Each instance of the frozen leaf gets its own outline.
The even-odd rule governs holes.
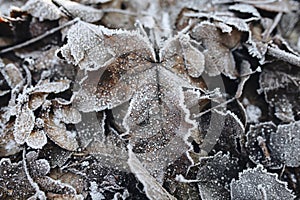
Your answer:
[[[110,30],[102,26],[97,26],[83,22],[78,22],[77,24],[71,27],[67,35],[68,43],[61,48],[60,52],[67,61],[79,66],[82,69],[92,70],[96,70],[105,66],[111,63],[117,57],[129,52],[134,51],[138,52],[145,57],[150,60],[154,60],[155,56],[150,44],[146,39],[136,32],[125,31],[117,30]]]
[[[129,150],[129,155],[128,164],[131,170],[142,184],[143,184],[145,192],[148,198],[152,200],[160,199],[164,199],[168,200],[171,199],[175,200],[176,198],[171,195],[155,180],[143,166],[136,156],[132,151],[133,150]]]
[[[278,157],[280,160],[288,166],[293,167],[299,167],[300,165],[300,153],[299,155],[300,147],[300,121],[296,121],[289,124],[281,125],[279,125],[276,134],[271,134],[270,139],[270,145],[271,149],[273,152],[274,156]]]
[[[44,118],[45,125],[44,130],[48,137],[60,147],[70,151],[75,151],[78,147],[78,143],[76,139],[76,133],[71,131],[68,131],[66,128],[65,124],[64,124],[59,121],[60,120],[50,116],[49,118],[45,119]]]
[[[221,33],[214,24],[207,22],[202,22],[194,27],[190,35],[196,40],[200,42],[204,49],[203,53],[205,57],[205,70],[210,76],[214,76],[218,75],[222,73],[227,76],[231,78],[235,78],[237,73],[235,67],[235,62],[231,53],[230,48],[226,47],[226,43],[230,44],[231,42],[225,39],[226,37],[225,33]],[[230,37],[233,38],[235,37]]]
[[[276,174],[268,173],[260,164],[255,168],[246,170],[239,174],[239,180],[233,180],[231,183],[231,198],[239,200],[246,199],[270,199],[279,200],[283,199],[290,200],[294,199],[295,197],[287,187],[287,183],[283,182],[278,179]]]
[[[38,85],[33,88],[32,93],[59,93],[64,91],[68,89],[70,86],[71,81],[67,79],[62,79],[62,80],[50,82],[49,80],[43,81],[38,84]]]
[[[273,152],[270,145],[270,139],[271,135],[276,134],[276,132],[277,128],[275,124],[271,122],[264,122],[266,123],[262,123],[255,125],[251,125],[249,130],[246,135],[247,140],[245,145],[246,149],[248,152],[249,157],[253,162],[257,164],[261,164],[269,168],[280,168],[282,165],[280,161],[277,157]]]
[[[258,18],[259,20],[261,17],[259,13],[255,7],[251,5],[247,4],[242,4],[242,3],[240,4],[236,4],[229,6],[229,9],[232,10],[239,12],[244,13],[250,14]]]
[[[30,147],[34,149],[42,149],[43,147],[47,142],[47,138],[43,130],[33,130],[29,135],[26,140],[26,144]]]
[[[24,105],[20,105],[20,107],[18,111],[14,127],[14,137],[16,142],[20,144],[24,144],[27,138],[30,134],[34,127],[35,119],[35,117],[33,111],[29,109],[28,105],[26,102]]]
[[[59,19],[62,15],[62,14],[58,7],[57,7],[53,4],[51,0],[30,0],[26,2],[26,3],[21,9],[28,12],[29,13],[33,16],[37,18],[41,21],[48,20],[55,20]]]
[[[0,161],[0,197],[4,199],[21,199],[26,198],[26,199],[34,195],[35,194],[35,190],[31,185],[26,175],[25,170],[24,170],[22,161],[17,163],[12,163],[10,159],[4,158],[3,157]]]
[[[200,63],[194,59],[186,57],[189,67],[186,66],[184,54],[182,55],[180,47],[195,53],[197,53],[197,49],[190,46],[189,39],[184,37],[175,46],[180,52],[176,54],[176,48],[173,53],[167,48],[163,48],[160,52],[159,63],[153,58],[153,50],[143,37],[134,32],[117,31],[113,32],[102,27],[93,26],[85,23],[81,25],[100,33],[93,36],[99,43],[92,45],[99,47],[110,45],[112,50],[116,52],[113,58],[109,57],[110,61],[102,68],[88,73],[73,101],[74,106],[83,112],[100,111],[107,109],[112,109],[126,102],[130,101],[128,110],[123,120],[123,125],[126,131],[123,135],[129,139],[134,151],[142,161],[151,174],[155,176],[158,180],[162,181],[164,167],[170,164],[190,148],[187,139],[191,129],[195,126],[194,122],[188,119],[189,115],[189,111],[185,108],[182,88],[193,88],[189,74],[189,69],[197,69],[195,65]],[[90,62],[89,58],[100,51],[94,48],[89,51],[85,51],[82,58]],[[61,49],[62,55],[68,46],[72,50],[72,37],[65,46]],[[95,65],[101,66],[105,63],[97,58],[104,58],[99,56],[94,59]],[[116,50],[114,49],[116,45],[123,42],[126,42],[126,47],[120,47]],[[76,40],[86,40],[84,35],[77,35]],[[201,71],[201,66],[199,71],[195,73],[190,71],[194,76],[199,76]],[[181,74],[177,75],[175,72],[178,68]],[[70,30],[69,35],[72,35],[74,30]],[[113,45],[110,44],[113,37],[114,41]],[[109,32],[112,37],[106,37]],[[111,48],[106,48],[107,52]],[[165,57],[167,55],[172,57]]]
[[[288,13],[294,10],[297,10],[297,7],[299,7],[299,3],[294,1],[283,0],[281,1],[276,1],[264,4],[256,3],[254,3],[254,6],[260,9],[265,10],[271,12],[283,12]]]
[[[198,140],[202,142],[199,147],[204,151],[208,153],[212,151],[211,153],[221,151],[225,152],[229,151],[235,154],[239,145],[239,140],[243,137],[245,129],[244,126],[238,117],[232,112],[228,110],[226,113],[219,111],[214,111],[210,113],[204,115],[196,119],[198,124],[199,132],[200,130],[201,138]]]
[[[41,156],[49,161],[51,168],[60,167],[62,167],[67,161],[71,156],[72,152],[66,150],[61,148],[57,145],[53,144],[52,142],[48,141],[48,143],[40,150],[40,154]]]
[[[81,120],[81,115],[78,110],[70,106],[57,106],[59,107],[55,107],[53,110],[55,117],[66,124],[71,124],[69,123],[75,124],[79,123]]]
[[[13,133],[14,125],[13,123],[8,123],[2,126],[4,127],[1,127],[0,125],[0,157],[4,157],[16,154],[22,150],[19,144],[15,141]]]
[[[265,98],[271,107],[274,107],[275,115],[276,117],[285,122],[291,122],[295,119],[300,116],[298,112],[300,108],[299,87],[300,81],[299,77],[300,71],[289,69],[288,71],[286,64],[278,64],[272,67],[279,70],[271,70],[267,68],[263,70],[261,74],[259,79],[260,87],[259,92],[264,92]]]
[[[237,177],[240,170],[238,163],[238,159],[232,157],[228,154],[222,155],[222,152],[219,152],[212,157],[205,157],[200,159],[200,164],[199,169],[197,173],[198,185],[200,193],[201,199],[205,200],[218,199],[230,199],[230,183],[232,179]]]
[[[9,64],[7,64],[4,68],[3,66],[2,70],[0,66],[0,70],[5,79],[8,84],[12,89],[16,87],[17,85],[22,84],[23,80],[23,77],[21,72],[19,68],[13,64],[11,63]]]
[[[48,95],[47,93],[33,93],[35,94],[31,94],[29,97],[28,105],[30,109],[34,111],[40,107],[42,106],[46,99]]]
[[[113,0],[80,0],[80,2],[87,4],[91,4],[106,3],[111,1]]]
[[[76,2],[71,1],[67,0],[54,0],[54,2],[61,6],[68,11],[68,13],[72,15],[74,17],[78,17],[82,20],[88,22],[94,22],[98,21],[102,18],[103,14],[103,13],[101,10],[93,8],[93,7],[83,5]]]
[[[184,35],[178,35],[178,36],[171,38],[170,41],[166,41],[166,43],[164,47],[161,52],[164,54],[160,56],[167,60],[168,59],[172,57],[177,55],[181,56],[183,55],[184,62],[189,75],[196,78],[200,76],[204,70],[204,60],[205,62],[204,56],[200,51],[191,45],[189,36]]]

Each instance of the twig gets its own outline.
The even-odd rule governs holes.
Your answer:
[[[13,46],[2,50],[0,51],[0,55],[14,50],[19,49],[34,43],[52,34],[53,34],[58,31],[79,21],[79,18],[76,18],[64,24],[54,28],[48,31],[47,31],[43,34],[31,39],[19,44]]]
[[[281,49],[270,46],[268,46],[267,54],[274,57],[286,62],[287,62],[298,67],[300,67],[300,57],[295,55],[282,50]]]

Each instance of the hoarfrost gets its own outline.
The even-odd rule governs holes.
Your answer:
[[[60,18],[63,15],[59,9],[59,8],[54,5],[51,0],[30,0],[26,2],[26,3],[21,9],[28,12],[29,13],[33,16],[37,18],[39,18],[40,21],[49,20],[56,20]]]
[[[295,197],[287,187],[287,183],[283,182],[278,179],[276,174],[269,173],[264,169],[262,165],[259,165],[255,168],[246,170],[239,174],[239,180],[233,180],[230,185],[231,189],[231,198],[240,200],[245,199],[270,199],[279,200],[283,199],[290,200],[294,199]]]

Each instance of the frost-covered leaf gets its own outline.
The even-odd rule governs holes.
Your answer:
[[[68,11],[68,13],[72,15],[74,17],[78,17],[82,20],[88,22],[94,22],[99,21],[102,17],[104,13],[101,10],[93,8],[93,7],[83,5],[76,2],[71,1],[67,0],[54,0],[54,2],[61,6]]]
[[[117,57],[123,55],[132,51],[139,52],[141,56],[150,60],[154,60],[155,56],[150,44],[149,43],[146,38],[135,32],[116,30],[110,30],[102,26],[97,26],[83,22],[79,22],[72,26],[69,31],[67,37],[69,42],[61,48],[60,52],[67,61],[79,66],[81,69],[94,70],[98,69],[105,66],[113,61]]]
[[[170,199],[175,200],[176,198],[171,195],[155,180],[143,166],[136,156],[132,151],[133,150],[129,150],[129,155],[128,164],[131,170],[142,184],[143,184],[145,192],[148,198],[152,200],[161,199],[172,200]]]
[[[200,148],[204,151],[208,153],[210,152],[215,153],[219,151],[236,153],[239,143],[240,139],[243,137],[245,129],[244,126],[238,117],[232,112],[228,110],[226,113],[219,111],[214,111],[210,113],[204,115],[196,119],[198,124],[198,130],[199,128],[201,138],[199,140],[203,142],[200,144]]]
[[[25,105],[20,105],[20,107],[18,111],[14,127],[14,137],[16,142],[20,144],[24,144],[27,138],[30,134],[34,127],[35,119],[35,117],[33,111],[30,109],[29,108],[27,103],[23,104]]]
[[[202,22],[194,27],[191,33],[191,36],[201,43],[204,49],[203,53],[205,57],[205,70],[210,76],[214,76],[218,75],[222,73],[227,76],[231,78],[235,78],[237,74],[235,67],[235,62],[231,53],[230,49],[226,46],[227,44],[232,45],[229,43],[235,44],[239,41],[239,37],[238,37],[240,33],[236,33],[237,38],[231,36],[229,41],[226,37],[229,38],[225,33],[221,33],[214,24],[207,22]]]
[[[21,9],[28,12],[29,13],[33,16],[37,18],[41,21],[48,20],[56,20],[60,18],[63,15],[57,6],[54,5],[51,0],[30,0],[26,2],[26,3]]]
[[[231,181],[231,198],[239,200],[246,199],[273,199],[279,200],[283,199],[290,200],[294,199],[295,197],[287,187],[287,183],[283,182],[278,179],[276,174],[268,173],[260,164],[255,168],[246,170],[239,174],[239,179]]]
[[[244,13],[250,14],[258,18],[259,20],[261,17],[259,13],[255,7],[251,5],[247,4],[245,4],[239,3],[241,4],[236,4],[229,6],[229,9],[232,10],[239,12]]]
[[[212,157],[205,157],[200,159],[200,163],[199,170],[197,173],[198,185],[200,193],[201,199],[205,200],[218,199],[230,199],[230,183],[232,179],[237,177],[240,170],[238,163],[238,158],[233,158],[228,154],[222,155],[222,152],[219,152]]]
[[[24,170],[22,161],[17,163],[12,163],[10,159],[4,158],[3,157],[0,161],[0,197],[4,199],[19,199],[26,198],[26,199],[34,195],[35,194],[35,190],[31,185],[26,175],[25,170]]]
[[[75,124],[79,123],[81,120],[81,115],[78,110],[70,106],[57,106],[59,107],[55,107],[53,110],[55,117],[66,124],[71,124],[69,123]]]
[[[183,55],[184,62],[189,75],[196,78],[200,76],[204,70],[205,59],[204,56],[201,51],[200,51],[191,45],[189,36],[184,35],[178,35],[178,36],[171,38],[170,41],[166,41],[166,43],[164,47],[161,52],[164,54],[159,56],[163,57],[166,60],[172,57],[177,55],[181,56]]]
[[[71,81],[67,79],[62,79],[62,80],[50,82],[51,81],[47,80],[41,82],[36,86],[33,88],[32,93],[59,93],[64,91],[68,89],[70,86]]]
[[[22,150],[20,146],[22,146],[15,141],[13,133],[14,125],[13,123],[7,123],[6,125],[2,125],[3,127],[0,126],[0,157],[4,157],[16,154]]]
[[[33,93],[35,94],[31,94],[29,97],[28,105],[30,109],[34,111],[40,107],[42,106],[46,99],[48,95],[47,93]]]
[[[29,135],[26,140],[26,144],[30,147],[34,149],[39,149],[43,148],[43,147],[47,142],[47,138],[43,130],[33,130]]]
[[[20,70],[17,66],[12,63],[9,64],[7,64],[4,68],[0,67],[1,74],[3,75],[5,79],[8,84],[12,89],[16,87],[17,85],[22,84],[23,80],[23,78],[22,74]]]
[[[281,1],[277,1],[266,3],[267,4],[254,3],[254,6],[260,9],[272,12],[284,12],[288,13],[294,10],[297,10],[299,6],[299,3],[294,1],[283,0]]]
[[[300,108],[299,86],[300,82],[299,76],[300,72],[296,70],[286,69],[288,66],[285,64],[277,64],[276,68],[277,70],[264,69],[260,76],[259,82],[260,86],[259,92],[264,92],[265,98],[271,107],[274,107],[275,115],[276,117],[285,122],[291,122],[295,119],[300,116],[299,110]]]
[[[65,124],[64,124],[58,119],[50,116],[49,118],[45,119],[44,120],[45,124],[44,129],[45,132],[52,141],[56,143],[60,147],[70,151],[75,151],[78,147],[78,143],[76,139],[76,132],[70,131],[67,130]]]
[[[255,125],[251,125],[249,130],[246,135],[247,139],[245,146],[247,151],[249,152],[249,157],[254,163],[263,165],[270,168],[279,168],[283,165],[282,164],[276,155],[274,155],[272,148],[272,146],[270,146],[270,139],[271,135],[275,134],[276,136],[276,132],[277,128],[275,124],[271,122],[264,122],[266,123],[262,123]]]
[[[288,166],[293,167],[299,167],[300,165],[300,153],[299,155],[300,147],[300,121],[296,121],[289,124],[281,125],[279,125],[276,134],[271,134],[270,139],[270,145],[271,149],[273,152],[274,156],[278,157],[280,160]]]

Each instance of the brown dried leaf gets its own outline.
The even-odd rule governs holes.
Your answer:
[[[30,109],[34,111],[40,107],[41,106],[42,106],[46,99],[48,95],[47,93],[34,93],[29,96],[29,100],[28,105]]]
[[[52,116],[48,117],[50,118],[44,119],[45,124],[44,126],[44,130],[45,132],[48,136],[48,137],[60,147],[70,151],[74,151],[79,147],[76,138],[76,133],[72,132],[67,130],[65,124],[62,123],[57,119]]]

